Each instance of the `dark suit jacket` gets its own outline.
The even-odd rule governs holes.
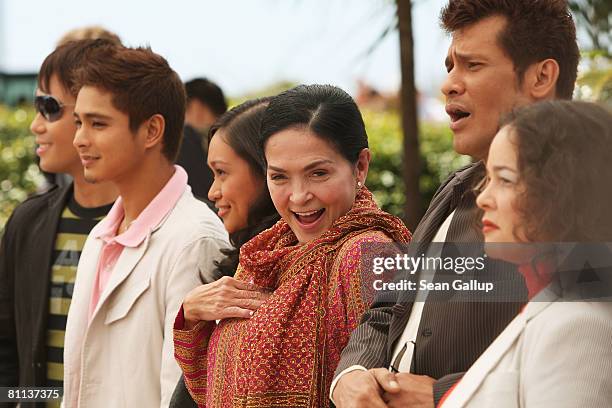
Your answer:
[[[48,311],[51,258],[59,219],[68,199],[72,193],[72,183],[63,187],[55,186],[45,193],[31,197],[16,208],[6,225],[0,249],[0,386],[6,387],[23,386],[44,386],[46,381],[46,347],[45,343]],[[0,406],[8,406],[8,403],[0,403]],[[45,406],[41,403],[35,405]]]
[[[515,316],[521,308],[521,303],[503,303],[426,301],[417,336],[411,372],[432,377],[438,380],[434,387],[434,397],[436,404],[447,389],[452,386]],[[440,188],[434,197],[427,212],[415,231],[409,252],[420,253],[425,251],[443,222],[454,209],[455,213],[448,232],[446,242],[483,242],[483,237],[476,227],[478,214],[472,189],[475,184],[484,174],[484,166],[480,162],[456,171]],[[395,344],[405,329],[413,304],[400,296],[390,302],[388,298],[377,298],[371,307],[364,315],[360,324],[353,333],[347,346],[343,352],[336,374],[353,365],[360,365],[369,368],[390,367]],[[525,292],[524,280],[517,271],[508,264],[492,262],[500,275],[510,282],[518,292]],[[491,269],[491,265],[487,265],[487,270]]]
[[[213,176],[211,171],[207,165],[207,158],[202,146],[202,136],[192,127],[187,124],[184,128],[184,132],[176,163],[185,169],[188,175],[188,182],[195,197],[206,201],[208,193],[213,181]]]

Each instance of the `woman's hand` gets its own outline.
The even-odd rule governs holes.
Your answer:
[[[212,321],[227,318],[249,318],[272,293],[256,285],[244,282],[226,276],[214,282],[196,287],[187,294],[183,302],[183,308],[186,328],[190,329],[200,321]]]

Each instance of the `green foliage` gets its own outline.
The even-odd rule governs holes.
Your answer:
[[[34,116],[34,110],[18,108],[13,110],[0,105],[0,231],[2,230],[14,207],[22,201],[42,183],[42,177],[35,162],[35,144],[34,137],[29,130],[29,126]]]
[[[389,112],[377,112],[364,110],[363,114],[369,141],[372,159],[366,184],[375,196],[376,200],[380,207],[386,211],[399,216],[403,215],[403,207],[405,200],[402,173],[402,141],[399,115]]]
[[[575,98],[583,100],[606,103],[612,106],[612,58],[599,51],[582,52],[581,68],[580,66],[575,93]]]
[[[429,124],[423,122],[420,126],[420,144],[421,160],[423,164],[423,168],[420,178],[420,189],[424,200],[425,208],[427,208],[434,194],[442,182],[448,177],[450,173],[459,168],[469,164],[471,160],[470,156],[459,155],[453,149],[453,136],[447,123]]]
[[[578,99],[606,103],[612,107],[612,2],[608,0],[570,0],[569,5],[576,20],[578,29],[587,35],[590,44],[581,47],[582,52],[576,89],[574,97]]]
[[[402,174],[402,136],[399,113],[392,111],[381,112],[364,110],[363,114],[369,139],[370,150],[372,151],[372,160],[367,181],[368,188],[373,192],[379,205],[386,211],[398,216],[403,216],[403,207],[405,202],[404,185]],[[422,196],[426,207],[441,183],[453,170],[469,163],[469,157],[456,154],[452,147],[452,135],[447,124],[440,124],[420,123],[420,145],[422,170],[419,182]]]
[[[578,28],[583,30],[588,36],[591,42],[590,49],[604,52],[607,57],[612,57],[612,2],[609,0],[570,0],[569,5],[573,15],[577,22]]]

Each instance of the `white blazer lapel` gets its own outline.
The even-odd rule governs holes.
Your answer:
[[[524,329],[526,322],[526,318],[525,313],[519,313],[504,330],[476,361],[465,374],[441,406],[444,408],[464,407],[482,383],[488,374],[499,362],[506,352],[515,342]]]
[[[108,282],[101,295],[91,319],[93,321],[101,307],[117,287],[129,276],[143,256],[147,249],[151,235],[150,232],[140,246],[133,248],[129,247],[125,247],[122,252],[114,267]]]
[[[557,299],[557,295],[547,287],[537,297],[538,301],[529,302],[525,307],[523,311],[516,316],[504,330],[484,352],[465,374],[441,406],[447,408],[464,407],[475,393],[486,378],[490,371],[494,369],[507,352],[515,343],[525,328],[527,322],[537,315]]]

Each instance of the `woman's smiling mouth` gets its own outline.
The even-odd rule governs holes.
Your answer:
[[[305,228],[312,227],[321,219],[325,211],[325,207],[321,209],[312,211],[302,211],[298,212],[292,211],[293,214],[300,225]]]

